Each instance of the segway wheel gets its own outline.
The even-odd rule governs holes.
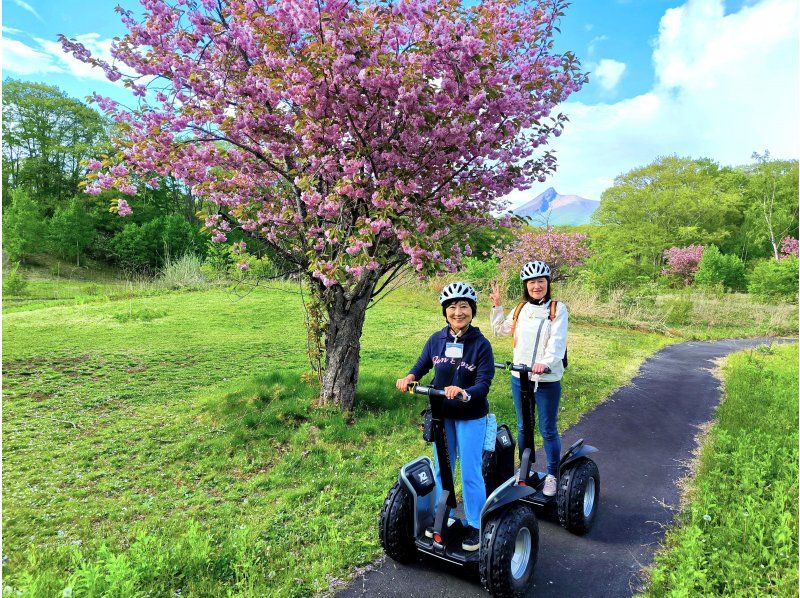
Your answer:
[[[408,563],[414,561],[418,555],[414,537],[414,521],[412,496],[408,490],[401,482],[397,481],[392,487],[388,493],[380,513],[379,524],[379,539],[382,547],[387,555],[394,560],[401,563]]]
[[[562,472],[559,482],[557,496],[558,518],[562,526],[570,532],[577,535],[582,535],[588,532],[591,528],[597,513],[600,496],[600,480],[599,471],[595,462],[590,459],[582,459],[569,467]]]
[[[481,581],[484,586],[493,596],[504,597],[514,597],[524,595],[532,579],[538,552],[539,535],[537,519],[533,510],[525,505],[517,504],[486,522],[482,539],[479,567]]]

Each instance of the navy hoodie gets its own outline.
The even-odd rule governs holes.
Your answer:
[[[435,333],[428,339],[416,364],[409,372],[418,381],[433,368],[435,374],[431,386],[440,389],[453,385],[463,388],[472,397],[468,403],[459,399],[443,401],[443,415],[447,418],[462,420],[476,419],[488,415],[488,393],[494,373],[494,363],[493,352],[490,344],[477,327],[472,326],[456,341],[464,344],[463,356],[458,369],[454,376],[454,369],[457,359],[445,356],[446,343],[455,341],[448,325],[441,330]]]

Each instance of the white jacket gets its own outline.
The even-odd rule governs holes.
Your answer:
[[[564,371],[562,360],[565,354],[566,349],[568,322],[568,312],[565,304],[559,301],[556,306],[556,318],[551,322],[549,318],[549,302],[540,306],[527,302],[520,311],[515,332],[515,343],[512,360],[516,364],[524,364],[532,367],[534,363],[541,363],[549,367],[552,372],[538,376],[540,382],[558,381],[562,378]],[[495,336],[507,336],[511,334],[513,322],[513,309],[506,318],[503,307],[498,307],[491,310],[491,324]],[[519,377],[519,373],[511,372],[514,376]]]

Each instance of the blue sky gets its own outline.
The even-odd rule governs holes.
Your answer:
[[[552,143],[560,162],[558,172],[546,183],[508,197],[514,205],[525,201],[552,185],[560,192],[597,199],[617,176],[666,154],[711,158],[726,166],[747,163],[753,151],[768,149],[775,157],[796,158],[800,157],[800,85],[798,75],[800,12],[798,0],[575,0],[562,21],[557,47],[574,51],[591,74],[589,84],[560,108],[571,118],[565,133]],[[55,37],[60,33],[79,38],[94,52],[107,53],[112,36],[125,34],[113,6],[138,9],[138,1],[89,2],[85,0],[3,0],[3,76],[55,84],[77,99],[96,92],[130,103],[127,91],[61,53]]]

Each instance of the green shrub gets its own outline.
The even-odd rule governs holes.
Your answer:
[[[28,282],[23,273],[19,271],[20,263],[16,263],[3,274],[3,293],[6,295],[23,295],[27,289]]]
[[[204,254],[205,248],[198,228],[176,214],[160,217],[140,225],[129,224],[112,238],[109,244],[113,257],[118,264],[128,270],[152,272],[162,267],[172,258],[179,258],[188,252]]]
[[[580,281],[605,294],[612,289],[635,286],[637,266],[633,259],[628,256],[620,254],[609,255],[601,254],[596,254],[587,259],[586,266],[577,273]]]
[[[476,257],[464,257],[462,264],[462,270],[461,275],[466,281],[472,284],[480,291],[486,291],[490,289],[492,282],[500,276],[497,258],[480,259]]]
[[[201,288],[206,286],[207,281],[201,269],[203,263],[200,257],[192,253],[186,253],[176,259],[170,259],[160,271],[158,279],[158,283],[163,286],[172,289],[195,288]]]
[[[698,285],[706,287],[722,284],[726,289],[739,290],[744,290],[746,285],[744,262],[737,256],[722,254],[716,246],[711,245],[705,248],[694,280]]]
[[[756,264],[749,277],[748,292],[763,299],[771,301],[783,299],[792,301],[796,301],[798,296],[798,257],[791,256],[781,260],[770,259]]]
[[[270,279],[277,276],[278,272],[273,262],[266,256],[259,257],[247,254],[237,254],[232,256],[237,260],[235,264],[229,267],[229,272],[234,279],[251,280],[253,281]],[[245,264],[247,266],[242,268]]]
[[[209,240],[206,243],[206,251],[205,260],[203,264],[203,273],[209,277],[227,275],[235,262],[231,252],[231,248],[230,244],[222,243],[216,243]]]
[[[3,238],[3,247],[10,260],[15,261],[23,260],[33,253],[43,251],[41,245],[43,238],[43,217],[41,207],[23,190],[18,188],[11,191],[11,199],[10,204],[4,211],[2,220]]]
[[[80,264],[80,257],[92,243],[96,234],[93,218],[89,213],[80,198],[75,197],[67,205],[59,207],[50,221],[48,228],[48,245],[56,254],[65,259],[76,260],[76,264]]]

